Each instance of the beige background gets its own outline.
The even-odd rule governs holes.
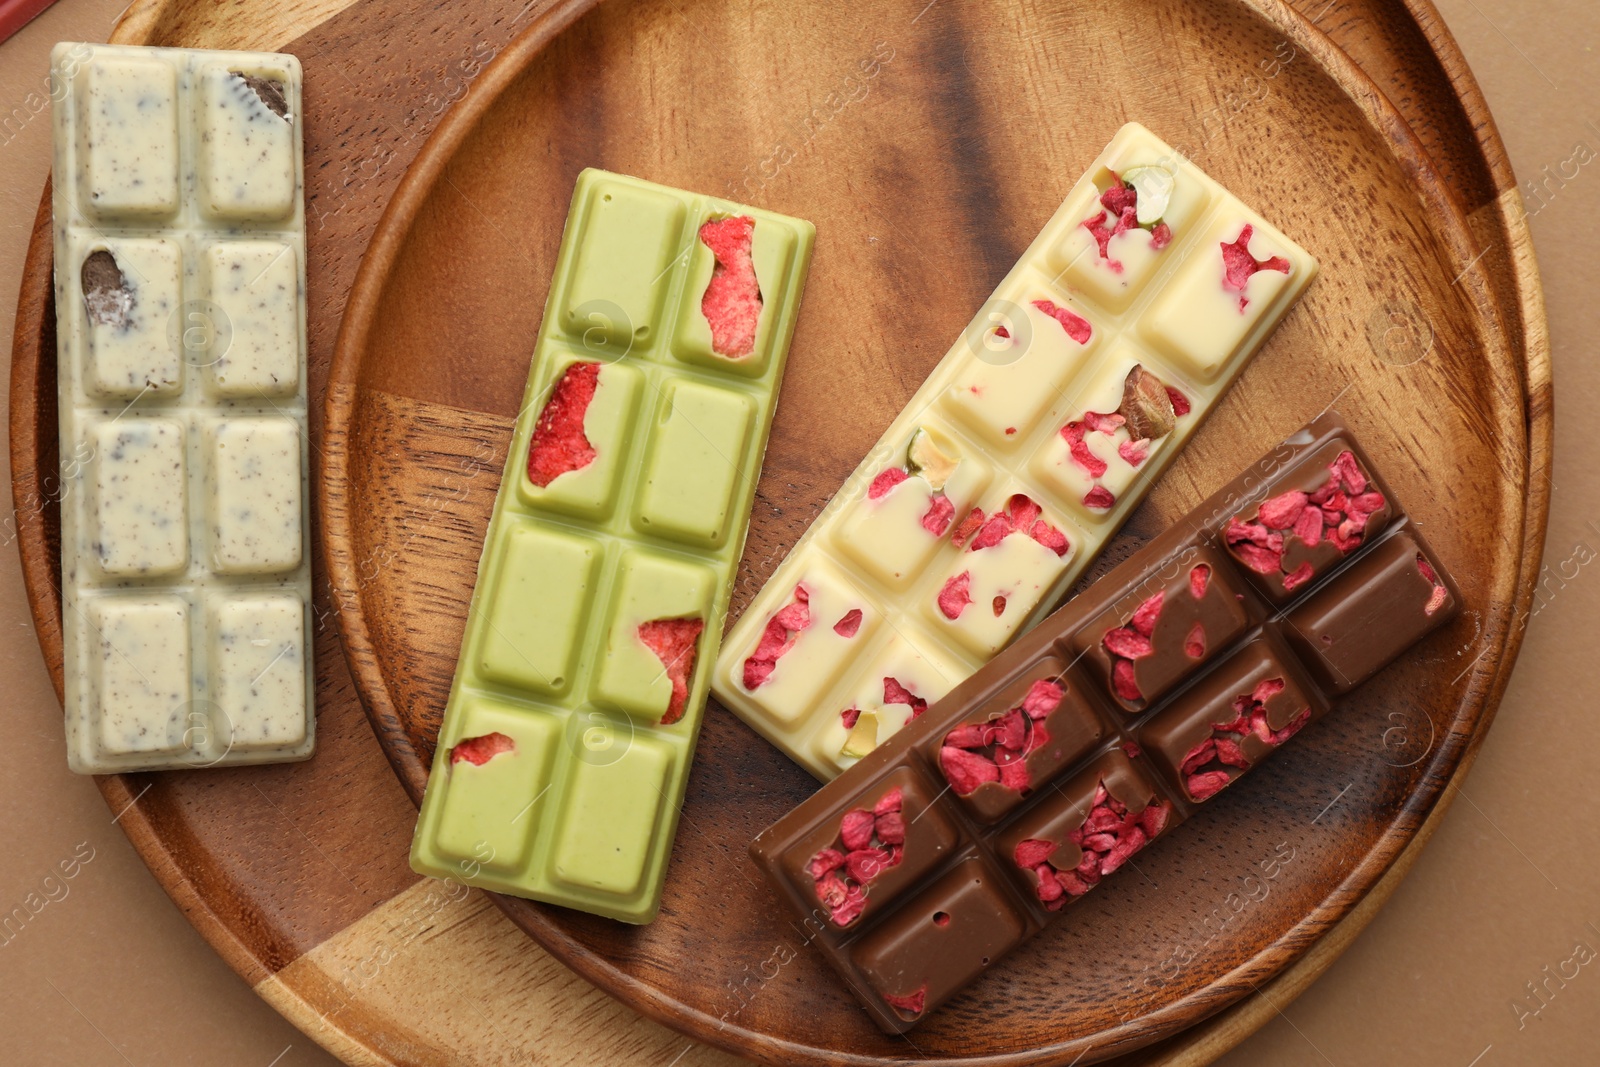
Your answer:
[[[1493,731],[1443,827],[1385,911],[1323,979],[1223,1062],[1228,1067],[1379,1064],[1472,1067],[1600,1063],[1600,819],[1581,799],[1592,789],[1600,732],[1593,639],[1600,627],[1600,444],[1585,424],[1600,405],[1600,371],[1583,331],[1596,329],[1600,226],[1600,7],[1591,0],[1437,0],[1488,97],[1523,186],[1548,298],[1558,409],[1552,510],[1539,608]],[[0,789],[0,914],[36,895],[55,898],[0,948],[0,1063],[36,1065],[238,1064],[247,1067],[333,1067],[336,1061],[277,1015],[222,963],[166,897],[118,830],[91,781],[67,773],[57,704],[34,641],[8,522],[0,534],[0,676],[11,732]],[[34,114],[52,42],[63,39],[104,40],[124,0],[64,0],[0,49],[0,326],[9,338],[25,245],[49,162],[49,112]]]

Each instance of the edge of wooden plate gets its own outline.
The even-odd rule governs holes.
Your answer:
[[[555,36],[598,0],[569,0],[555,5],[508,46],[441,122],[412,163],[381,217],[347,301],[330,374],[318,491],[323,520],[323,543],[343,645],[373,727],[385,738],[385,751],[413,800],[421,800],[428,764],[410,744],[387,689],[363,618],[350,592],[359,589],[347,499],[349,448],[359,366],[380,296],[417,213],[461,143],[499,96]],[[1415,857],[1398,862],[1408,846],[1424,844],[1447,802],[1442,792],[1462,779],[1487,731],[1520,646],[1524,628],[1518,624],[1501,633],[1494,675],[1481,690],[1477,721],[1450,779],[1426,783],[1408,798],[1399,829],[1391,829],[1341,884],[1355,889],[1330,893],[1336,902],[1312,913],[1256,958],[1232,971],[1225,981],[1266,979],[1293,973],[1296,993],[1329,965],[1377,911],[1359,908],[1381,884],[1389,895]],[[1528,476],[1549,467],[1551,416],[1548,351],[1540,286],[1524,218],[1508,214],[1504,192],[1497,197],[1518,274],[1529,448],[1522,544],[1521,580],[1510,618],[1525,620],[1540,560],[1549,500],[1545,479]],[[739,1054],[785,1063],[816,1063],[813,1050],[728,1025],[617,969],[543,914],[491,896],[512,919],[569,968],[641,1012],[694,1038]],[[1375,127],[1389,134],[1396,156],[1421,176],[1435,173],[1423,144],[1376,83],[1304,17],[1277,0],[1243,0],[1248,7],[1312,55]],[[1470,110],[1481,148],[1494,147],[1493,159],[1504,160],[1497,133],[1467,69],[1428,0],[1413,0],[1411,13],[1431,22],[1452,56],[1447,72],[1453,82],[1472,91]],[[1438,180],[1416,182],[1419,198],[1455,224],[1436,231],[1458,265],[1475,263],[1467,217]],[[1045,1049],[988,1057],[982,1063],[1007,1064],[1073,1054],[1082,1039]],[[1479,308],[1503,310],[1480,274],[1464,269],[1461,281]],[[1324,953],[1312,952],[1329,940],[1314,928],[1338,924],[1360,912],[1363,918]],[[1157,1025],[1192,997],[1161,1008],[1141,1021]],[[1259,1010],[1246,1025],[1253,1030],[1270,1016]],[[1512,198],[1517,192],[1507,164],[1504,174]],[[845,1055],[834,1062],[876,1062]],[[1516,337],[1502,321],[1501,337]]]
[[[1450,81],[1499,195],[1481,208],[1506,235],[1515,286],[1514,304],[1500,309],[1519,320],[1509,332],[1522,334],[1530,474],[1551,469],[1553,403],[1544,304],[1529,233],[1506,152],[1476,81],[1431,0],[1406,0],[1405,8]],[[1239,1002],[1151,1050],[1166,1067],[1195,1067],[1209,1063],[1259,1029],[1330,966],[1374,917],[1404,878],[1450,807],[1454,787],[1470,769],[1493,711],[1491,706],[1445,793],[1390,868],[1351,911],[1264,989],[1268,994]],[[135,799],[125,777],[105,775],[96,780],[109,809],[126,812],[119,824],[162,888],[224,961],[254,987],[273,973],[208,904],[198,885],[175,864],[153,825],[131,801]],[[1546,478],[1528,477],[1520,587],[1514,611],[1525,620],[1540,562],[1550,495]],[[59,622],[41,614],[42,591],[54,576],[43,534],[37,527],[18,531],[27,593],[43,646],[60,645]],[[393,1062],[365,1048],[355,1034],[331,1022],[320,1004],[309,998],[275,998],[272,1005],[300,1029],[342,1057],[362,1048],[376,1062]],[[114,43],[143,44],[175,22],[183,0],[136,0],[119,18],[109,38]],[[13,419],[10,434],[14,498],[38,490],[37,452],[31,426],[25,433]],[[47,185],[25,263],[24,279],[50,272],[49,189]],[[25,300],[18,304],[15,345],[38,336],[44,304]],[[37,368],[13,361],[11,397],[34,395]],[[46,664],[59,695],[63,679],[60,658],[46,654]],[[1504,652],[1513,659],[1522,639],[1520,625],[1509,635]],[[1501,670],[1490,689],[1491,703],[1497,703],[1509,672]],[[1334,45],[1317,35],[1319,61]],[[329,15],[348,5],[344,0],[326,0]],[[322,508],[328,508],[326,488],[318,478]],[[336,395],[331,381],[327,407],[331,415]],[[346,655],[356,662],[346,636]]]

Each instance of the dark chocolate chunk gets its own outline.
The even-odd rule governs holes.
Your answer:
[[[263,105],[280,118],[288,118],[289,106],[284,83],[278,80],[245,73],[241,71],[229,71],[236,77],[240,79],[249,90],[253,92]]]
[[[108,249],[98,249],[90,254],[82,263],[80,279],[85,306],[91,324],[123,328],[128,325],[133,303],[133,298],[114,256]]]

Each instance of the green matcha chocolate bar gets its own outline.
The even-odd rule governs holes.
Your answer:
[[[588,169],[579,176],[535,350],[533,366],[481,560],[477,585],[411,854],[417,872],[640,924],[655,918],[680,807],[813,243],[814,227],[805,221]]]

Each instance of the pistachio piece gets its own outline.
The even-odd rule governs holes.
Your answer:
[[[907,449],[907,468],[909,473],[923,477],[935,491],[942,490],[957,465],[957,460],[945,454],[935,442],[929,432],[919,427],[913,434]]]
[[[874,711],[864,711],[859,714],[855,725],[851,729],[841,750],[841,755],[845,757],[859,758],[868,755],[878,746],[878,721]]]
[[[1165,384],[1155,375],[1136,363],[1125,379],[1123,397],[1118,412],[1125,418],[1125,425],[1132,440],[1153,440],[1169,434],[1175,425],[1176,415],[1171,397]]]
[[[1121,179],[1137,193],[1136,215],[1139,226],[1150,226],[1161,220],[1169,204],[1176,182],[1174,173],[1158,165],[1142,165],[1129,168],[1121,174]]]

